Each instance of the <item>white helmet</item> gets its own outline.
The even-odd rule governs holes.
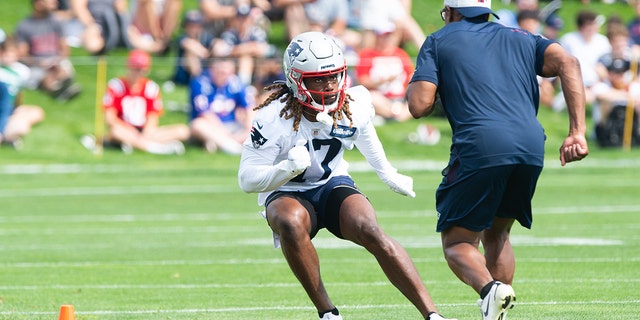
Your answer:
[[[283,61],[283,68],[285,73],[287,86],[291,89],[295,97],[304,105],[320,112],[332,112],[342,107],[345,96],[345,91],[347,80],[347,68],[344,54],[333,38],[320,32],[305,32],[295,37],[288,46],[284,54]],[[333,92],[312,92],[323,96],[322,101],[316,101],[312,98],[311,93],[306,87],[303,80],[309,77],[320,77],[330,75],[338,75],[338,90]],[[334,95],[338,93],[338,97],[332,104],[324,105],[324,95]]]

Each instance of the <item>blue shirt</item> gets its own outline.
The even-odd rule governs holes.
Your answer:
[[[4,83],[0,82],[0,135],[2,135],[10,117],[13,111],[13,99],[9,92],[8,86]]]
[[[232,76],[224,86],[216,87],[213,82],[209,72],[206,69],[201,75],[191,80],[190,85],[191,116],[190,121],[204,113],[211,112],[218,116],[222,122],[229,122],[236,121],[235,112],[236,108],[247,108],[252,100],[249,96],[245,87],[237,76]]]
[[[545,49],[553,42],[519,29],[506,27],[497,23],[465,20],[449,24],[428,37],[421,48],[417,60],[415,72],[411,81],[427,81],[436,84],[446,114],[452,129],[451,162],[458,160],[464,169],[471,170],[488,167],[513,164],[543,165],[545,136],[543,128],[536,118],[539,100],[539,89],[536,75],[541,73]]]

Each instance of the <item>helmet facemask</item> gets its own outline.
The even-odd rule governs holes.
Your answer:
[[[296,80],[296,84],[298,87],[298,98],[301,104],[319,112],[332,112],[341,108],[345,99],[346,79],[346,65],[342,68],[336,69],[326,72],[319,72],[315,73],[309,72],[302,73],[296,70],[295,72],[299,73],[300,77]],[[330,76],[333,75],[337,75],[337,89],[334,91],[316,91],[308,89],[304,82],[305,79],[319,77]],[[327,100],[334,100],[328,104]],[[300,96],[304,96],[304,99],[300,99]],[[312,97],[318,98],[318,101]]]

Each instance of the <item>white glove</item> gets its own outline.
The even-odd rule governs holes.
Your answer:
[[[301,173],[308,168],[311,164],[310,155],[305,145],[306,141],[302,139],[296,141],[295,146],[288,151],[288,155],[287,166],[292,174],[297,175]]]
[[[403,175],[396,172],[390,174],[385,174],[380,177],[382,181],[390,187],[390,189],[397,193],[414,198],[416,195],[413,189],[413,179],[409,176]]]

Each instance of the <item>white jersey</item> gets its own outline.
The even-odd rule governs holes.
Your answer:
[[[306,191],[322,185],[335,176],[348,175],[348,163],[343,157],[345,149],[350,150],[356,146],[378,173],[396,172],[388,161],[371,120],[374,115],[374,110],[369,91],[361,85],[345,90],[353,101],[348,102],[354,124],[350,125],[350,120],[345,117],[338,121],[336,128],[317,122],[312,122],[303,117],[297,132],[293,130],[293,118],[286,120],[278,115],[285,104],[277,100],[256,112],[253,122],[251,134],[244,143],[239,173],[239,182],[243,190],[250,192],[260,192],[258,203],[263,206],[265,198],[273,191]],[[278,179],[275,165],[288,158],[288,151],[295,146],[297,141],[302,139],[306,142],[306,146],[310,153],[311,166],[298,176],[285,178],[283,182],[272,189],[268,187],[255,187],[259,184],[266,185],[265,178],[271,181]]]

